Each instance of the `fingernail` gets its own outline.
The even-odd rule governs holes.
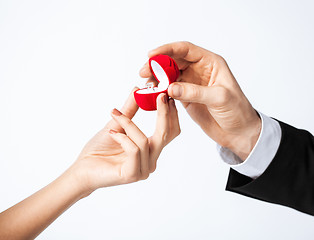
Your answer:
[[[173,106],[175,106],[175,102],[173,98],[170,98],[169,103],[170,104]]]
[[[167,95],[165,94],[162,98],[163,103],[166,104],[168,99]]]
[[[183,89],[182,86],[181,86],[178,84],[173,84],[172,89],[172,93],[173,97],[176,97],[177,98],[181,96],[182,94]]]
[[[112,129],[110,129],[109,132],[111,134],[116,134],[118,132],[116,130]]]
[[[119,116],[123,114],[118,110],[115,108],[112,110],[112,114],[116,116]]]

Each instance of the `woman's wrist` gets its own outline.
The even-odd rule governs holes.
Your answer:
[[[95,189],[93,189],[90,185],[88,179],[87,181],[87,177],[86,168],[84,171],[78,166],[74,163],[71,167],[64,172],[60,177],[64,179],[66,182],[72,186],[72,194],[76,195],[78,200],[86,197],[90,195]]]

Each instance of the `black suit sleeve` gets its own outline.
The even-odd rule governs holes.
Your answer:
[[[282,136],[279,148],[272,162],[261,176],[254,180],[237,172],[231,168],[230,170],[226,190],[234,192],[257,199],[269,202],[287,206],[308,214],[314,215],[314,138],[309,132],[295,128],[282,122],[278,121],[282,130]]]

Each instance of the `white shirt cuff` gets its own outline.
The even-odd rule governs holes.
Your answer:
[[[217,144],[217,149],[223,161],[236,171],[253,179],[258,178],[267,168],[275,156],[280,144],[281,138],[281,127],[277,121],[259,112],[260,117],[262,122],[262,126],[260,135],[254,147],[245,161],[242,162],[240,158],[227,148],[225,148]]]

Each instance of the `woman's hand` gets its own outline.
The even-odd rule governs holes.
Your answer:
[[[133,91],[122,109],[122,113],[115,109],[112,112],[113,119],[99,132],[89,141],[82,151],[77,160],[69,169],[54,181],[34,194],[0,214],[0,239],[33,239],[61,214],[73,204],[80,199],[88,195],[98,188],[134,182],[140,180],[145,179],[155,170],[158,157],[164,146],[166,145],[180,133],[177,111],[173,99],[168,102],[164,94],[159,96],[157,100],[157,123],[156,130],[153,136],[148,138],[142,133],[130,119],[132,118],[138,109],[133,96]]]
[[[155,171],[157,160],[163,148],[180,133],[180,129],[176,107],[173,98],[168,101],[165,94],[160,94],[157,99],[157,123],[155,132],[152,137],[147,138],[144,134],[131,120],[138,108],[134,100],[133,91],[121,111],[114,109],[111,114],[113,119],[89,141],[82,151],[77,160],[70,169],[75,172],[79,179],[85,195],[87,195],[98,188],[134,182],[148,178],[149,174]]]
[[[258,115],[250,103],[241,90],[236,80],[230,70],[225,60],[220,56],[207,50],[188,42],[176,42],[161,46],[153,50],[149,53],[149,57],[161,54],[170,55],[176,62],[181,72],[178,82],[170,85],[168,91],[169,96],[174,98],[180,100],[190,116],[204,131],[211,138],[222,146],[230,149],[243,160],[247,157],[257,141],[261,128],[261,121]],[[147,62],[140,72],[140,76],[151,79],[152,75]]]

